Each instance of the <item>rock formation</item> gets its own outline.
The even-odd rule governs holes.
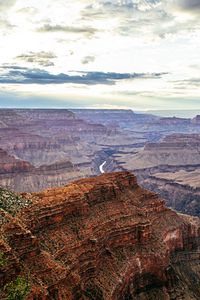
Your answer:
[[[49,189],[42,192],[30,194],[22,194],[17,202],[18,209],[7,212],[8,195],[1,194],[1,233],[0,252],[2,256],[0,284],[4,286],[19,275],[26,278],[29,290],[26,300],[69,299],[75,300],[88,299],[102,300],[151,299],[159,300],[178,299],[200,299],[199,277],[200,271],[199,258],[200,219],[179,214],[165,207],[164,202],[155,194],[139,187],[134,176],[127,172],[105,174],[98,177],[76,181],[64,187]],[[7,289],[2,289],[1,298],[5,297]]]
[[[200,165],[198,166],[182,166],[178,167],[168,166],[164,166],[147,169],[140,170],[136,172],[140,184],[146,188],[159,194],[164,199],[167,206],[173,208],[178,211],[200,217]]]
[[[18,167],[23,161],[28,167],[24,173],[25,167],[21,169],[12,166],[17,172],[6,172],[5,157],[1,160],[4,165],[4,172],[1,173],[0,180],[0,186],[7,187],[18,192],[28,191],[26,192],[38,191],[45,188],[62,185],[73,180],[99,174],[99,166],[102,162],[102,159],[107,158],[112,153],[122,151],[129,151],[133,147],[142,147],[148,139],[142,134],[119,130],[114,126],[105,126],[105,124],[97,123],[98,119],[94,120],[83,120],[75,113],[65,109],[0,109],[0,148],[4,150],[10,158],[10,164],[17,163]],[[123,123],[127,117],[127,111],[121,111],[109,112],[105,112],[106,117],[110,119],[109,114],[118,121],[124,114]],[[128,115],[135,115],[129,110]]]
[[[134,170],[138,169],[154,167],[160,165],[184,166],[189,165],[196,165],[200,164],[200,134],[173,134],[165,137],[162,141],[155,143],[147,143],[144,148],[145,149],[132,157],[131,163]],[[129,162],[126,163],[129,164]]]
[[[88,122],[98,123],[115,127],[120,128],[124,128],[128,129],[132,128],[137,129],[141,128],[144,125],[152,123],[159,119],[160,118],[149,114],[141,114],[143,113],[137,114],[132,111],[133,110],[123,109],[73,109],[72,111],[78,116],[82,119],[87,121]]]
[[[9,155],[7,152],[0,148],[0,178],[2,175],[9,174],[16,175],[16,173],[24,173],[32,170],[32,168],[31,164],[25,161],[23,161],[19,159],[17,159],[13,156]]]
[[[113,168],[107,163],[107,170],[118,170],[120,169],[132,171],[138,178],[139,183],[144,187],[161,195],[161,197],[165,200],[167,205],[181,212],[190,214],[200,216],[200,146],[200,134],[173,134],[166,137],[161,142],[147,143],[144,148],[144,149],[133,154],[127,153],[123,153],[113,156],[115,163],[115,167]]]
[[[135,173],[143,186],[159,193],[169,206],[184,213],[188,213],[199,216],[199,189],[198,185],[200,165],[200,134],[199,115],[192,119],[174,118],[161,118],[146,114],[137,114],[129,110],[105,110],[91,109],[70,111],[66,109],[0,109],[0,186],[8,188],[17,192],[32,192],[56,186],[60,186],[77,179],[94,176],[100,173],[100,166],[106,161],[104,168],[106,172],[112,171],[127,170]]]
[[[192,124],[196,125],[200,125],[200,115],[198,115],[192,119],[191,122]]]
[[[180,125],[185,126],[183,125],[188,125],[192,122],[191,121],[189,118],[185,118],[169,117],[163,117],[159,119],[157,123],[164,126],[167,125],[173,126],[174,125]]]
[[[13,156],[8,154],[5,150],[0,149],[0,187],[10,189],[16,192],[24,192],[39,191],[45,188],[49,187],[60,186],[65,184],[75,179],[84,177],[86,171],[88,175],[93,175],[88,164],[83,165],[79,164],[74,165],[68,160],[56,162],[48,165],[42,165],[38,167],[31,165],[28,161],[24,161]]]

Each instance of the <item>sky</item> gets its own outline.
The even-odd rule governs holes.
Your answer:
[[[31,107],[108,108],[130,108],[134,110],[195,110],[200,108],[200,0],[98,0],[94,1],[84,0],[41,0],[0,0],[0,107]]]

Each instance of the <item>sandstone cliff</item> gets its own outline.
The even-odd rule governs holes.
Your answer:
[[[126,122],[131,123],[133,119],[141,119],[137,115],[130,111],[107,110],[103,111],[95,110],[86,110],[85,120],[80,118],[79,113],[75,113],[65,109],[0,109],[0,148],[4,150],[10,158],[10,168],[14,168],[15,171],[6,172],[7,168],[4,163],[4,171],[0,177],[0,186],[7,187],[18,192],[23,191],[31,192],[55,186],[59,186],[76,179],[97,175],[100,173],[99,167],[104,160],[112,153],[122,151],[131,151],[132,148],[144,146],[147,139],[144,135],[136,132],[119,130],[114,126],[104,124],[105,120]],[[25,173],[18,166],[22,165],[22,161],[29,165],[29,170]],[[94,119],[87,119],[88,113]],[[17,169],[14,165],[17,161]],[[0,160],[2,154],[0,152]]]
[[[85,176],[85,172],[88,175],[92,175],[92,171],[90,170],[90,166],[87,164],[82,165],[78,164],[75,165],[71,162],[67,160],[57,162],[47,165],[42,165],[38,167],[33,166],[29,162],[18,159],[0,148],[0,187],[10,189],[16,192],[25,192],[38,191],[48,187],[61,186],[74,179],[80,178]]]
[[[175,167],[175,166],[164,166],[160,167],[156,167],[151,169],[141,170],[136,172],[139,181],[141,185],[148,189],[157,193],[164,199],[167,206],[173,208],[178,211],[192,215],[200,217],[200,166]]]
[[[135,153],[121,153],[113,157],[115,162],[114,168],[110,165],[107,164],[107,169],[111,171],[119,170],[119,168],[131,171],[136,175],[140,184],[146,188],[160,194],[160,195],[166,202],[167,206],[171,207],[181,212],[190,214],[200,216],[200,146],[200,134],[172,134],[165,137],[161,142],[147,143],[144,148],[144,149]]]
[[[81,300],[86,299],[104,300],[149,299],[182,299],[200,299],[199,273],[199,250],[200,223],[198,218],[181,215],[165,207],[164,203],[157,195],[139,187],[134,176],[126,171],[117,173],[111,173],[94,178],[78,180],[65,187],[49,189],[39,193],[27,194],[22,194],[16,210],[10,212],[6,211],[8,197],[2,196],[1,200],[4,205],[1,211],[1,237],[0,250],[5,258],[1,268],[0,284],[4,286],[19,275],[23,276],[28,282],[30,289],[26,298],[30,300],[65,299]],[[5,290],[1,294],[1,298],[5,296]]]

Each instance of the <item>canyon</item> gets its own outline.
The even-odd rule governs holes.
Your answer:
[[[24,192],[38,191],[44,188],[59,186],[76,179],[100,174],[99,166],[102,159],[107,157],[114,152],[133,147],[143,146],[147,139],[144,135],[132,132],[125,132],[115,127],[84,120],[71,111],[64,109],[57,110],[51,109],[0,109],[0,148],[4,153],[1,158],[2,171],[0,175],[0,185],[11,189],[15,191]],[[17,164],[13,173],[7,170],[7,162]],[[24,163],[25,169],[21,168]],[[20,166],[17,173],[17,166]]]
[[[128,172],[116,172],[104,174],[93,178],[80,179],[62,187],[57,187],[34,193],[24,193],[16,195],[4,189],[0,190],[1,211],[0,215],[1,229],[0,252],[2,257],[0,266],[1,270],[0,284],[2,288],[0,298],[6,297],[9,291],[6,287],[17,278],[26,278],[28,289],[25,300],[63,300],[67,299],[78,300],[125,300],[129,299],[146,300],[185,300],[189,299],[196,300],[200,298],[200,222],[199,218],[178,213],[166,207],[163,201],[157,195],[142,188],[138,184],[135,176]]]
[[[96,176],[102,173],[126,170],[133,172],[142,186],[160,194],[168,206],[181,212],[199,216],[200,204],[199,188],[200,158],[200,116],[198,115],[192,119],[173,117],[160,117],[142,113],[135,113],[129,110],[78,109],[0,109],[0,186],[18,192],[35,192],[47,188],[64,185],[74,180],[87,177]]]
[[[126,154],[128,155],[119,155],[115,158],[123,169],[128,169],[136,174],[141,185],[148,189],[160,194],[168,206],[184,213],[188,213],[193,215],[200,216],[200,189],[199,182],[200,178],[199,174],[200,170],[200,134],[182,134],[177,134],[169,135],[159,142],[153,143],[147,143],[142,151],[139,152],[134,155]]]

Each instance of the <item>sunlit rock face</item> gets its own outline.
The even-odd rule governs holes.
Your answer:
[[[136,175],[140,184],[144,187],[159,194],[165,201],[167,206],[184,213],[196,216],[200,216],[200,158],[200,134],[179,134],[175,133],[167,136],[160,141],[152,143],[146,143],[143,149],[135,154],[123,154],[117,155],[115,162],[122,167],[131,171]]]
[[[0,251],[5,254],[6,262],[1,268],[1,285],[3,286],[20,275],[27,277],[30,284],[30,289],[27,299],[78,299],[98,299],[102,300],[141,299],[199,299],[200,295],[199,279],[199,250],[200,222],[198,218],[181,215],[165,207],[163,200],[159,199],[157,195],[141,188],[133,175],[127,172],[105,174],[95,178],[83,179],[62,187],[45,190],[41,192],[29,194],[25,193],[20,196],[15,207],[8,212],[7,207],[8,197],[3,194],[1,200],[3,204],[1,212],[1,236]],[[2,293],[2,298],[6,295]]]

